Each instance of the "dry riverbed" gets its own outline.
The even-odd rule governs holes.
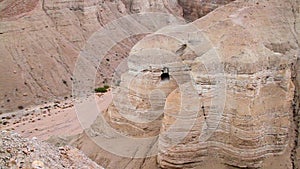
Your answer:
[[[78,134],[83,131],[82,122],[82,118],[79,122],[74,103],[76,102],[73,100],[67,100],[62,102],[55,102],[44,105],[34,107],[27,109],[0,115],[0,129],[3,130],[14,131],[18,133],[24,137],[37,137],[38,139],[45,140],[53,136],[62,136],[64,137]],[[111,92],[103,94],[97,94],[93,95],[88,98],[79,101],[77,100],[79,104],[89,100],[95,99],[95,100],[101,112],[106,109],[110,103],[112,98]],[[87,115],[86,119],[90,121],[89,123],[93,122],[93,119],[90,119]]]

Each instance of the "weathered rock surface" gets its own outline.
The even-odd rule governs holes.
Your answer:
[[[264,1],[257,3],[242,1],[237,1],[215,11],[204,18],[198,20],[191,24],[200,30],[209,42],[200,41],[193,44],[188,39],[182,38],[187,43],[187,47],[208,46],[205,50],[192,61],[191,70],[192,82],[200,95],[198,99],[189,99],[187,104],[187,98],[194,97],[182,88],[174,91],[167,97],[162,128],[160,136],[158,146],[159,151],[158,162],[164,168],[173,167],[177,168],[199,166],[209,158],[214,158],[224,164],[240,167],[269,168],[293,168],[295,164],[293,150],[295,146],[294,140],[298,138],[295,132],[294,120],[295,114],[293,108],[295,96],[295,82],[292,77],[295,71],[292,67],[297,64],[297,60],[299,56],[298,29],[295,14],[299,6],[296,1],[272,2]],[[186,111],[185,104],[200,105],[192,115]],[[220,74],[226,79],[224,89],[219,91],[218,85],[222,80]],[[177,144],[178,136],[186,133],[188,135]],[[271,158],[275,161],[281,159],[281,163],[266,164]],[[175,122],[185,124],[176,128],[172,128]],[[201,91],[197,90],[197,84],[201,85]],[[224,96],[223,103],[217,100]],[[223,70],[218,70],[221,62]],[[185,125],[193,124],[190,129]],[[219,106],[224,103],[223,110]],[[165,30],[171,32],[173,30]]]
[[[95,161],[111,168],[154,168],[156,158],[160,168],[178,168],[193,167],[228,168],[228,166],[244,168],[300,168],[299,141],[299,101],[300,67],[299,62],[300,4],[299,0],[267,1],[253,1],[239,0],[217,9],[202,19],[196,20],[219,6],[231,1],[184,1],[160,0],[154,1],[142,0],[102,1],[98,0],[82,1],[69,0],[65,1],[12,1],[2,0],[0,4],[0,36],[3,40],[0,44],[1,58],[0,75],[0,111],[7,111],[50,100],[54,98],[70,96],[73,69],[79,52],[91,35],[108,22],[129,13],[150,12],[160,11],[183,16],[189,21],[195,21],[186,25],[167,27],[140,40],[144,35],[124,40],[108,53],[100,67],[106,71],[98,71],[98,83],[106,83],[110,81],[114,65],[118,65],[126,56],[131,47],[135,44],[128,57],[128,71],[122,74],[113,88],[114,102],[103,115],[104,119],[99,117],[89,129],[74,143]],[[97,141],[130,154],[127,158],[120,157],[103,149],[98,145],[92,142],[91,137]],[[143,142],[133,142],[120,136],[120,134],[136,139],[151,138]],[[39,161],[27,163],[34,166],[44,165]],[[133,150],[126,145],[135,145]]]
[[[171,13],[175,15],[180,16],[182,15],[182,10],[181,6],[179,6],[178,2],[173,0],[154,0],[156,1],[150,0],[121,0],[124,4],[128,12],[132,13],[149,12],[166,12]]]
[[[73,81],[72,74],[79,52],[93,33],[98,30],[104,25],[124,15],[143,12],[162,12],[169,13],[175,16],[182,16],[185,10],[187,16],[191,15],[193,19],[199,17],[198,13],[205,14],[218,6],[217,4],[225,4],[225,1],[218,1],[215,5],[205,5],[187,1],[161,0],[52,0],[0,0],[0,31],[1,45],[0,43],[1,56],[0,69],[2,73],[0,77],[0,111],[6,112],[26,107],[30,105],[35,105],[50,101],[67,97],[71,97],[71,85]],[[112,72],[112,67],[128,56],[130,49],[143,35],[139,37],[132,37],[132,40],[125,40],[116,47],[110,51],[106,57],[110,60],[101,62],[97,79],[97,84],[110,83]],[[190,9],[191,5],[196,5],[196,7]]]
[[[33,10],[37,5],[39,0],[17,0],[13,1],[7,0],[1,0],[0,3],[0,20],[10,20],[16,19],[19,15],[19,17]]]
[[[2,0],[0,4],[1,19],[0,32],[1,67],[0,86],[1,91],[0,98],[1,111],[9,111],[35,104],[39,104],[57,99],[62,99],[71,95],[72,77],[74,67],[80,50],[85,44],[88,38],[96,31],[109,22],[134,11],[134,9],[127,9],[125,4],[121,1],[117,0],[111,1],[93,0],[85,1],[87,0],[77,1],[73,0],[59,1],[38,0],[26,1],[14,1]],[[111,64],[105,64],[100,68],[107,69],[116,62],[123,59],[126,54],[130,49],[126,48],[121,49],[116,47],[116,51],[109,54],[108,58],[113,54],[115,57],[110,60]],[[151,9],[158,11],[166,12],[175,9],[180,11],[180,8],[177,4],[166,4],[170,2],[153,1],[155,5]],[[108,72],[102,72],[102,76],[100,73],[101,82],[112,74]],[[135,37],[132,41],[121,42],[121,46],[133,46]],[[134,8],[142,7],[145,11],[149,6],[139,3],[130,7]],[[171,12],[179,16],[181,12]],[[168,11],[164,6],[171,6]],[[132,1],[125,3],[138,3]]]
[[[85,132],[78,137],[78,138],[74,139],[71,143],[86,154],[88,157],[105,168],[112,168],[133,169],[137,168],[150,169],[154,169],[158,168],[156,162],[156,157],[143,158],[123,157],[113,153],[109,151],[107,151],[97,144],[96,144],[94,139],[91,139],[90,135]],[[121,146],[123,149],[126,145],[126,143],[118,143],[114,142],[113,137],[111,140],[111,144],[116,147]],[[146,147],[150,145],[143,145],[144,146]],[[137,147],[139,146],[138,144]]]
[[[137,43],[131,51],[128,60],[128,71],[122,74],[120,85],[116,86],[114,102],[103,115],[110,126],[102,124],[103,120],[96,120],[90,131],[91,135],[114,139],[119,137],[109,131],[113,128],[124,135],[139,138],[146,138],[159,135],[158,141],[149,149],[158,149],[157,161],[161,168],[177,168],[210,166],[206,163],[218,163],[225,168],[229,166],[244,168],[294,168],[299,165],[298,145],[299,81],[299,1],[237,1],[216,10],[205,17],[185,26],[166,27],[153,34],[147,36]],[[165,67],[169,69],[169,80],[163,80],[162,71]]]
[[[202,1],[194,0],[179,0],[178,2],[181,7],[182,5],[183,11],[183,17],[188,21],[193,21],[200,18],[204,16],[210,12],[221,6],[229,3],[235,0],[213,0],[215,1],[208,0],[200,0]]]
[[[5,169],[14,168],[26,168],[39,169],[60,168],[58,169],[67,168],[81,168],[100,169],[104,169],[98,165],[87,157],[81,152],[77,149],[69,146],[59,147],[55,147],[47,143],[42,142],[35,139],[27,139],[21,138],[17,133],[6,132],[2,131],[0,134],[0,164],[1,168]]]

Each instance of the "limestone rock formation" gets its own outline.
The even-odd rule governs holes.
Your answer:
[[[257,168],[267,166],[268,161],[274,157],[281,159],[282,162],[264,168],[272,168],[277,165],[281,168],[292,168],[296,165],[293,157],[294,140],[297,139],[297,132],[295,133],[293,104],[296,97],[295,92],[295,81],[293,81],[294,66],[299,58],[298,29],[295,15],[300,3],[287,1],[283,2],[269,2],[265,1],[257,3],[242,1],[238,1],[218,9],[204,18],[190,24],[201,31],[209,42],[198,41],[199,46],[212,45],[202,51],[201,55],[197,55],[191,66],[191,73],[192,83],[200,84],[201,88],[198,100],[194,98],[195,104],[200,104],[193,117],[188,114],[182,106],[175,106],[185,103],[184,89],[177,89],[167,97],[162,128],[160,136],[158,144],[159,148],[158,163],[165,168],[173,167],[177,168],[197,166],[203,164],[206,160],[214,158],[222,163],[231,166]],[[189,128],[183,127],[171,128],[177,121],[193,125]],[[187,133],[186,137],[177,144],[173,144],[181,133]],[[226,79],[224,89],[220,91],[218,84],[223,82],[219,74]],[[198,46],[187,39],[182,39],[187,43],[187,47]],[[218,101],[219,97],[224,97],[223,101]],[[218,71],[220,62],[222,69]],[[194,90],[198,91],[197,84]],[[275,6],[281,7],[275,10]],[[218,58],[214,59],[216,54]],[[213,74],[210,72],[218,72]],[[224,103],[224,107],[220,106]]]
[[[136,138],[152,138],[150,150],[141,152],[146,156],[156,147],[158,151],[157,161],[161,168],[179,168],[205,166],[209,163],[218,163],[225,168],[229,166],[244,168],[293,168],[299,165],[298,159],[299,97],[299,29],[299,1],[267,1],[253,2],[240,0],[229,4],[214,11],[203,18],[189,24],[163,28],[155,33],[147,36],[140,41],[132,48],[128,60],[128,70],[122,74],[120,83],[114,89],[115,93],[114,102],[103,115],[109,125],[104,125],[103,120],[96,120],[90,131],[91,136],[104,137],[112,139],[118,139],[119,135],[112,133],[113,129],[124,135]],[[152,136],[159,136],[157,140]],[[139,151],[132,156],[138,155]]]

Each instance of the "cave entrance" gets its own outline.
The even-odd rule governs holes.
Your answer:
[[[162,71],[161,78],[162,81],[166,81],[170,80],[169,69],[165,67],[164,67]]]

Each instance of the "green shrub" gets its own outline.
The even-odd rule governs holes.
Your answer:
[[[108,85],[104,85],[105,90],[106,89],[109,89],[109,86]]]
[[[97,93],[103,93],[107,92],[107,89],[104,87],[98,87],[100,88],[96,88],[95,91]]]

